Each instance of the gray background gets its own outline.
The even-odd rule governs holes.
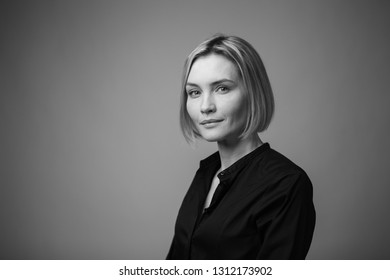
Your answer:
[[[308,259],[390,259],[389,190],[390,96],[389,92],[390,8],[388,1],[141,1],[2,1],[0,8],[0,233],[0,258],[5,259],[164,259],[171,241],[176,214],[200,160],[216,150],[215,143],[200,143],[195,147],[188,147],[180,133],[178,122],[179,91],[182,66],[185,58],[196,45],[217,31],[240,36],[252,43],[264,60],[276,97],[276,113],[270,128],[260,137],[306,170],[314,185],[318,222]]]

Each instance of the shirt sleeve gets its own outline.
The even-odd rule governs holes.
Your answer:
[[[311,243],[314,230],[316,216],[313,201],[313,190],[311,182],[305,172],[287,175],[276,184],[267,189],[262,199],[261,199],[256,217],[256,223],[262,242],[261,246],[257,255],[257,259],[305,259]]]

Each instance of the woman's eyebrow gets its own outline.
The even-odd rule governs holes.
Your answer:
[[[215,81],[210,84],[211,88],[212,87],[218,84],[225,82],[234,83],[232,84],[236,83],[232,80],[228,79],[222,79]],[[199,87],[196,83],[192,83],[188,82],[187,81],[186,86],[190,86]]]

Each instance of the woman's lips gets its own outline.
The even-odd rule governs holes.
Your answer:
[[[205,125],[209,124],[218,123],[222,121],[221,119],[209,119],[205,120],[202,120],[204,121],[200,122],[201,125]]]

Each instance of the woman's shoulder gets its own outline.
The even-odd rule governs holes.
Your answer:
[[[258,162],[254,162],[252,174],[256,174],[253,178],[253,188],[264,194],[264,199],[289,197],[302,198],[310,202],[313,191],[313,185],[307,173],[298,165],[286,156],[276,150],[269,148],[263,155],[261,159],[259,157]]]
[[[269,148],[252,162],[251,166],[248,171],[253,175],[253,179],[251,180],[253,183],[260,182],[265,183],[265,185],[277,185],[282,184],[283,186],[286,182],[287,185],[294,184],[299,182],[311,186],[311,182],[306,172],[298,165],[289,158],[281,153],[271,148]]]
[[[259,162],[259,167],[264,168],[266,171],[274,173],[274,172],[278,173],[282,175],[293,174],[299,175],[300,174],[305,174],[305,172],[302,168],[289,158],[283,154],[271,148],[269,148],[263,155]]]

